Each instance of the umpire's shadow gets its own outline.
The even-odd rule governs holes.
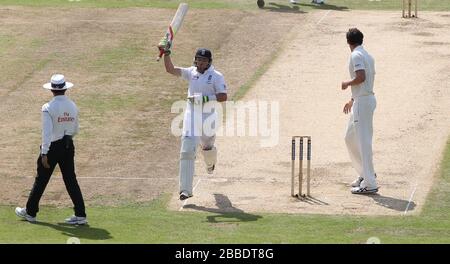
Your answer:
[[[207,220],[212,223],[227,222],[241,222],[256,221],[263,216],[253,214],[249,214],[238,208],[234,207],[228,197],[222,194],[213,194],[215,199],[217,208],[208,208],[203,206],[199,206],[192,204],[185,205],[184,208],[187,208],[201,211],[212,212],[218,215],[211,215],[207,216]],[[218,221],[219,218],[224,220]]]
[[[375,203],[384,207],[394,210],[403,212],[407,210],[408,211],[412,211],[416,207],[416,203],[412,201],[405,200],[391,197],[383,196],[378,194],[375,194],[371,195],[367,195],[370,197],[375,201]]]
[[[107,230],[99,228],[90,227],[89,225],[81,225],[77,226],[64,223],[53,224],[44,222],[36,222],[35,224],[55,229],[56,230],[69,237],[75,237],[80,239],[101,240],[106,240],[112,238],[111,234]]]

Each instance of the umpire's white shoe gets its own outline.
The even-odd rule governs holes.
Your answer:
[[[358,178],[351,183],[351,187],[359,187],[362,181],[364,180],[363,177],[359,176]]]
[[[88,223],[88,222],[86,217],[82,217],[72,216],[72,217],[65,219],[65,223],[73,225],[84,225]]]
[[[15,210],[16,215],[28,221],[28,222],[32,222],[32,223],[36,222],[36,217],[33,217],[27,214],[26,208],[16,207]]]
[[[297,0],[290,0],[290,3],[294,4],[298,4],[300,2]]]

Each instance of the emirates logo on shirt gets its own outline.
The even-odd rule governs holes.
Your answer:
[[[74,122],[75,118],[70,116],[70,114],[66,112],[64,112],[64,116],[63,117],[59,116],[57,120],[59,122]]]

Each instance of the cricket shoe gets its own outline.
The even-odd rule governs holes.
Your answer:
[[[194,196],[192,194],[188,194],[188,193],[184,191],[180,193],[179,199],[182,201],[192,197]]]
[[[362,181],[364,180],[363,177],[359,176],[358,178],[354,180],[351,184],[351,187],[359,187]]]
[[[364,180],[363,177],[359,176],[358,178],[351,183],[351,187],[358,187],[360,186],[362,181]],[[375,174],[375,178],[377,178],[376,172]]]
[[[22,218],[28,221],[28,222],[35,223],[36,221],[36,217],[31,216],[27,213],[26,208],[16,207],[15,209],[15,213],[17,216]]]
[[[72,217],[65,219],[65,223],[72,225],[84,225],[88,223],[87,218],[85,217],[72,216]]]
[[[212,167],[207,167],[207,173],[209,174],[213,174],[213,173],[215,169],[215,165],[210,166]]]
[[[370,189],[366,187],[355,187],[351,189],[351,193],[354,194],[374,194],[378,192],[379,188],[370,188]]]

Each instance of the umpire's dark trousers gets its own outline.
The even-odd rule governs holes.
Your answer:
[[[74,159],[75,149],[71,136],[66,136],[62,139],[51,143],[50,148],[47,155],[50,168],[45,168],[42,164],[41,157],[40,155],[37,161],[37,175],[26,206],[27,213],[34,218],[39,210],[39,202],[54,170],[57,164],[59,165],[66,188],[74,205],[75,215],[79,217],[86,217],[83,197],[80,188],[76,179],[74,164]]]

